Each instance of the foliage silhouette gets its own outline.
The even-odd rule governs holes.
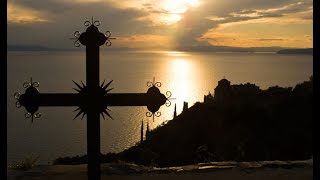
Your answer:
[[[9,165],[10,170],[11,169],[20,170],[27,170],[31,169],[35,166],[37,162],[40,157],[38,156],[34,157],[33,155],[29,157],[26,157],[23,161]]]

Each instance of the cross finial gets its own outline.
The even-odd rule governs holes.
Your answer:
[[[80,44],[82,44],[86,46],[91,45],[96,46],[100,46],[104,44],[106,44],[106,46],[111,46],[111,39],[117,39],[112,37],[111,38],[111,33],[110,31],[106,31],[104,34],[99,31],[98,26],[100,26],[100,21],[96,20],[95,21],[93,15],[91,18],[91,22],[89,21],[85,21],[84,25],[87,27],[88,27],[86,31],[87,32],[81,33],[78,31],[77,30],[74,34],[74,38],[70,38],[70,39],[75,40],[74,44],[76,47],[80,47]]]

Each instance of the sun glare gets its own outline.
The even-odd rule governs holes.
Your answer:
[[[175,75],[182,76],[186,76],[187,72],[188,74],[190,69],[190,64],[188,63],[189,62],[183,59],[175,59],[172,63],[172,68],[173,68],[175,73],[177,74]]]
[[[167,16],[163,18],[164,22],[171,24],[180,21],[182,17],[180,16],[184,13],[190,8],[199,6],[200,3],[199,0],[165,0],[163,4],[164,8],[168,13],[168,15]]]
[[[169,86],[170,89],[176,99],[173,103],[177,103],[177,111],[179,114],[182,110],[182,105],[184,101],[189,102],[196,102],[198,97],[197,96],[197,87],[200,87],[199,80],[201,77],[200,73],[198,69],[198,65],[192,59],[192,57],[182,53],[183,52],[172,52],[168,55],[169,61],[167,68],[171,82]]]
[[[189,7],[197,7],[199,5],[199,1],[197,0],[165,0],[164,5],[165,10],[169,11],[171,13],[183,13],[187,11]]]
[[[167,15],[160,17],[161,22],[164,22],[169,25],[172,24],[173,24],[181,20],[182,18],[180,14],[170,14],[168,15]]]
[[[186,101],[188,98],[193,93],[189,91],[192,90],[192,82],[190,73],[191,69],[192,71],[190,63],[186,60],[181,58],[173,58],[172,62],[171,63],[171,68],[172,80],[173,78],[175,83],[172,88],[171,86],[173,92],[178,92],[180,93],[174,95],[176,99]]]

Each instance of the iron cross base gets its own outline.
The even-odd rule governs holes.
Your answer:
[[[87,21],[83,24],[88,27],[85,33],[74,32],[75,46],[79,47],[80,43],[86,47],[86,85],[75,83],[78,89],[74,89],[79,93],[75,94],[41,94],[38,90],[39,83],[35,82],[24,83],[23,87],[27,88],[24,94],[15,93],[15,97],[17,100],[17,107],[24,106],[28,112],[26,113],[26,117],[32,118],[35,117],[40,117],[41,114],[37,112],[40,106],[77,106],[79,112],[75,117],[87,115],[87,142],[88,164],[88,179],[93,180],[100,180],[101,175],[100,164],[100,113],[104,119],[104,114],[111,117],[107,110],[109,106],[146,106],[150,112],[146,113],[148,117],[161,115],[161,113],[157,112],[162,104],[171,105],[170,99],[171,93],[167,92],[167,97],[157,88],[161,86],[161,83],[153,81],[146,84],[149,86],[147,93],[133,93],[129,94],[113,93],[107,93],[112,89],[107,89],[112,81],[105,85],[99,83],[99,47],[105,44],[110,47],[111,43],[111,34],[109,30],[104,34],[99,31],[97,27],[101,23],[98,21],[93,21],[93,17],[91,22]]]

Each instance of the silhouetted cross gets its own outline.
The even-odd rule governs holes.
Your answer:
[[[31,117],[33,122],[33,117],[40,117],[41,114],[37,112],[40,106],[78,106],[78,113],[75,118],[82,114],[82,118],[87,114],[87,142],[88,164],[88,179],[93,180],[99,180],[101,171],[100,166],[100,114],[104,117],[104,113],[111,118],[110,114],[108,112],[108,106],[146,106],[150,112],[146,113],[148,117],[162,115],[158,110],[164,103],[169,107],[171,103],[170,100],[171,94],[168,90],[166,94],[168,97],[161,93],[158,88],[162,84],[154,81],[146,83],[149,88],[146,93],[108,93],[111,89],[107,89],[112,81],[104,85],[104,81],[100,86],[99,79],[99,46],[106,44],[108,46],[112,45],[110,39],[111,33],[108,31],[104,34],[100,32],[97,27],[101,23],[92,19],[92,22],[86,21],[85,24],[88,27],[85,33],[75,32],[75,45],[80,47],[80,43],[86,46],[86,86],[81,80],[81,85],[73,81],[78,89],[73,88],[79,93],[74,94],[70,93],[57,94],[39,93],[38,89],[39,83],[31,81],[30,83],[24,83],[23,87],[27,88],[24,94],[15,93],[15,97],[17,100],[17,106],[24,106],[28,112],[26,113],[26,117]]]

